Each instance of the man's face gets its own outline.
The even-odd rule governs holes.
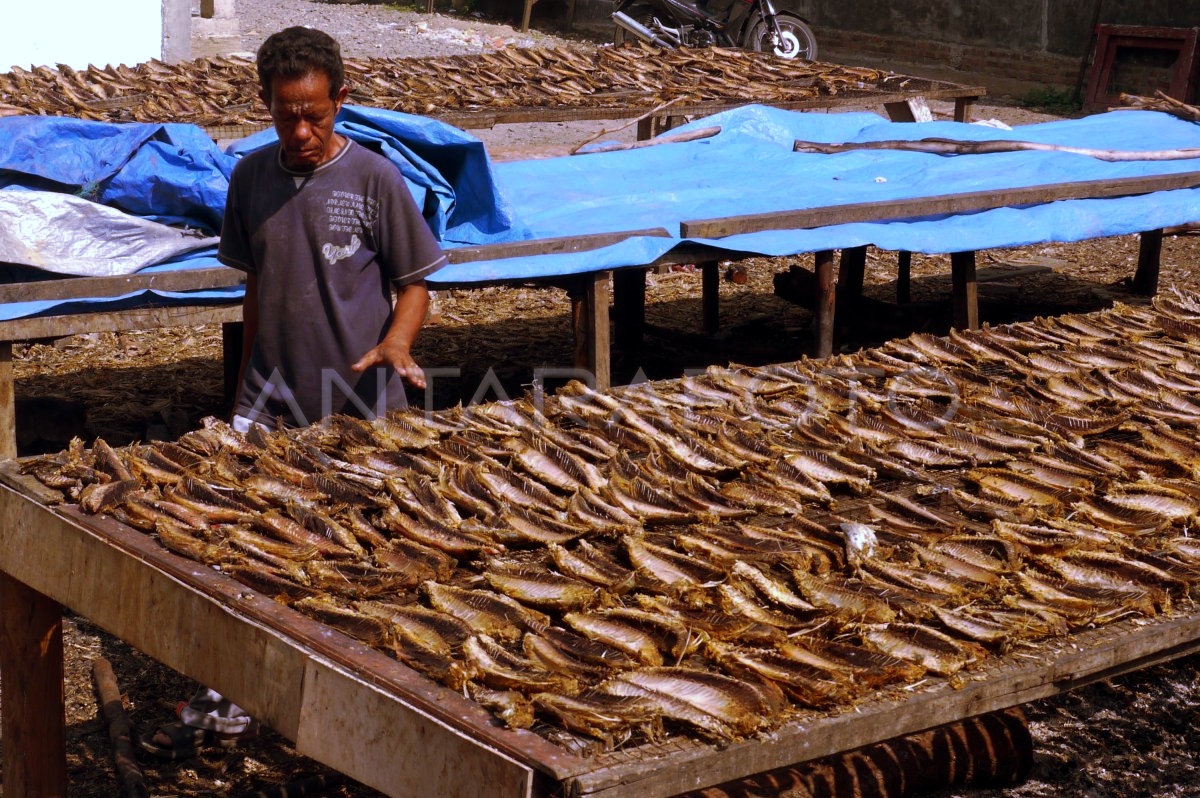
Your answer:
[[[335,97],[331,99],[329,77],[322,72],[311,72],[301,77],[289,77],[277,76],[272,80],[270,102],[263,96],[282,146],[283,162],[288,168],[301,171],[311,170],[333,158],[339,150],[334,134],[334,120],[348,92],[344,85]]]

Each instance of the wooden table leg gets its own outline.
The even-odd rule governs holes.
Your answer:
[[[617,270],[613,272],[613,297],[614,335],[617,344],[622,350],[631,352],[641,347],[644,338],[646,289],[646,274],[648,270],[643,268]]]
[[[720,321],[719,316],[720,299],[719,294],[719,261],[708,261],[700,264],[702,281],[702,308],[703,330],[707,333],[715,333],[719,328]]]
[[[896,299],[898,304],[911,304],[911,272],[912,252],[903,250],[898,252],[897,268],[898,272],[897,279]]]
[[[976,253],[972,251],[951,253],[952,275],[953,309],[953,325],[959,329],[979,329],[978,290],[976,278]]]
[[[223,387],[225,406],[231,413],[235,402],[243,347],[244,326],[243,322],[223,322],[222,327],[223,369]]]
[[[59,604],[5,574],[0,573],[0,732],[4,794],[16,798],[60,798],[67,795],[62,609]]]
[[[977,97],[961,97],[955,99],[955,105],[953,115],[954,121],[959,122],[971,122],[970,118],[974,103],[980,98]]]
[[[601,391],[611,387],[609,308],[609,272],[603,271],[580,275],[573,289],[569,291],[571,300],[574,337],[574,366],[594,375],[596,389]]]
[[[532,7],[538,0],[525,0],[524,5],[520,31],[524,33],[528,32],[530,22]]]
[[[0,345],[0,459],[14,458],[18,455],[17,446],[14,381],[12,358],[12,343],[4,340]]]
[[[1146,296],[1153,296],[1157,292],[1160,272],[1163,235],[1163,229],[1159,229],[1144,232],[1140,235],[1138,264],[1132,283],[1132,291],[1135,295]]]
[[[816,253],[814,266],[817,280],[817,295],[814,325],[816,334],[816,338],[813,352],[814,356],[820,358],[829,357],[832,353],[836,290],[834,276],[834,250],[824,250]]]
[[[853,313],[855,306],[862,298],[865,279],[865,271],[867,250],[867,246],[860,246],[843,249],[841,253],[837,279],[837,313]]]

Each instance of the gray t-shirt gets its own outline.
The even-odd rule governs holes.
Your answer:
[[[366,415],[405,405],[403,385],[392,369],[371,368],[359,376],[349,367],[383,339],[392,311],[390,288],[421,280],[446,263],[446,258],[419,211],[396,165],[350,139],[335,158],[311,172],[293,172],[282,165],[278,144],[253,152],[238,162],[231,177],[218,256],[222,264],[258,275],[258,332],[234,413],[270,425],[280,416],[289,425],[306,425],[336,411]]]

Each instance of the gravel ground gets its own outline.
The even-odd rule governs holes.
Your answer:
[[[1027,706],[1038,750],[1034,775],[1025,785],[1004,791],[969,791],[954,794],[974,798],[1048,798],[1052,796],[1200,796],[1200,777],[1196,775],[1198,673],[1200,658],[1187,658]],[[79,336],[51,345],[21,347],[15,361],[19,395],[75,397],[88,403],[88,434],[104,433],[114,444],[153,428],[176,432],[206,413],[220,412],[220,330],[210,327],[112,335]],[[509,44],[595,46],[594,42],[535,31],[522,35],[509,24],[446,14],[425,15],[376,4],[321,2],[317,0],[238,0],[243,51],[253,51],[270,32],[295,23],[320,27],[341,40],[346,56],[426,56],[480,52]],[[105,727],[98,713],[91,685],[90,660],[101,655],[112,661],[136,729],[147,732],[170,715],[171,709],[192,687],[186,679],[72,615],[66,620],[70,795],[90,797],[118,794]],[[561,291],[488,290],[447,294],[440,319],[421,337],[423,363],[470,353],[509,364],[550,362],[569,355],[569,309]],[[292,751],[285,740],[268,732],[256,746],[236,755],[209,753],[185,763],[143,762],[151,794],[189,796],[244,795],[267,784],[328,771]],[[808,322],[803,312],[772,295],[770,273],[786,269],[789,262],[751,261],[748,284],[722,283],[723,344],[728,352],[748,340],[772,339],[776,359]],[[988,255],[997,260],[1047,259],[1058,264],[1050,282],[1022,285],[1026,296],[1057,292],[1094,301],[1131,270],[1137,242],[1127,237],[1073,245],[1053,245]],[[494,154],[549,154],[591,138],[600,122],[568,125],[512,126],[477,132]],[[678,272],[654,276],[647,314],[655,324],[698,334],[698,278]],[[1162,283],[1200,288],[1200,236],[1167,237]],[[914,262],[915,290],[945,290],[947,268],[930,258]],[[1020,124],[1050,118],[999,102],[979,107],[975,115]],[[894,260],[873,255],[869,290],[887,295]],[[338,787],[333,794],[363,798],[378,794],[355,783]],[[949,106],[933,103],[935,114],[948,115]]]

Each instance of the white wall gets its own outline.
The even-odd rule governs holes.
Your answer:
[[[15,65],[26,69],[31,66],[65,64],[78,69],[93,64],[99,67],[122,64],[132,65],[163,56],[163,0],[0,0],[0,73]]]

